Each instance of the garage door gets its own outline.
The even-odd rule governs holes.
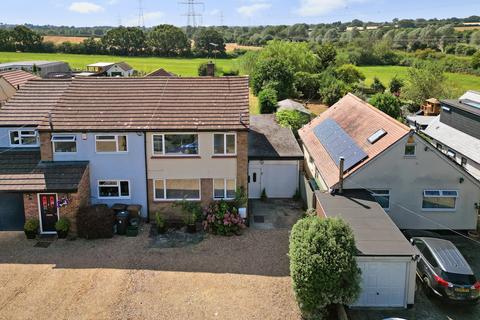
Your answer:
[[[359,299],[353,306],[366,307],[406,307],[407,281],[407,262],[376,262],[359,262],[358,264],[362,271],[362,281],[361,286],[362,290]]]
[[[256,199],[260,198],[262,190],[265,189],[268,198],[292,198],[299,186],[299,176],[298,161],[265,161],[262,163],[258,161],[249,163],[249,198]]]
[[[12,231],[23,230],[23,226],[25,221],[24,217],[23,196],[22,194],[14,193],[0,193],[0,231]]]

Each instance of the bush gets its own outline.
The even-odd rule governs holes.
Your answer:
[[[398,119],[401,117],[401,102],[398,98],[393,95],[389,93],[377,93],[370,99],[370,103],[377,108],[383,112],[387,114],[393,118]]]
[[[207,76],[207,67],[209,63],[207,62],[200,64],[198,68],[198,75],[201,76]],[[218,75],[219,71],[219,69],[216,64],[214,68],[214,74],[215,76]]]
[[[158,229],[159,228],[164,228],[166,224],[165,218],[163,216],[161,212],[156,212],[155,215],[155,221]]]
[[[185,200],[181,200],[183,201],[178,201],[173,204],[174,207],[180,207],[182,212],[183,216],[182,218],[184,223],[187,225],[191,225],[195,224],[196,221],[201,219],[202,211],[201,206],[198,202],[194,202]]]
[[[37,232],[39,228],[39,220],[35,218],[27,219],[24,225],[24,230],[27,232]]]
[[[286,62],[282,60],[272,59],[268,59],[264,60],[260,60],[256,65],[251,76],[251,83],[253,92],[255,95],[259,95],[260,91],[268,85],[276,91],[278,99],[282,100],[289,97],[293,94],[294,73],[292,67]]]
[[[232,203],[228,203],[222,200],[223,201],[219,201],[213,202],[204,210],[203,215],[204,220],[203,223],[204,230],[210,233],[218,235],[222,235],[226,236],[228,235],[239,234],[241,230],[245,228],[244,220],[239,216],[237,208]]]
[[[310,121],[310,116],[306,114],[296,110],[283,110],[276,113],[276,117],[277,121],[280,125],[280,126],[292,129],[295,136],[298,136],[298,130]]]
[[[391,93],[398,97],[401,93],[401,89],[403,88],[404,84],[404,80],[400,78],[395,75],[391,80],[389,86],[390,93]]]
[[[313,99],[318,98],[318,93],[320,86],[320,74],[313,74],[305,72],[296,72],[294,78],[294,85],[296,93],[299,97],[306,99]]]
[[[384,92],[386,88],[380,80],[379,78],[375,77],[374,78],[373,83],[371,85],[371,89],[378,93],[382,93]]]
[[[258,100],[260,108],[260,113],[262,114],[266,114],[275,112],[278,103],[277,98],[277,93],[274,89],[270,88],[266,88],[261,91],[260,92],[258,96]]]
[[[323,103],[329,105],[327,106],[331,106],[334,104],[348,93],[352,89],[346,83],[340,80],[334,78],[328,77],[322,82],[321,88],[320,86],[319,94]]]
[[[352,230],[343,220],[335,218],[320,219],[316,216],[307,216],[296,223],[291,231],[289,249],[290,269],[295,295],[301,310],[306,318],[320,317],[324,314],[327,307],[332,304],[348,304],[354,302],[360,293],[360,271],[355,260],[356,248]]]
[[[239,74],[239,70],[237,69],[233,69],[231,70],[227,70],[223,71],[223,76],[238,76]]]
[[[471,65],[472,63],[472,68],[475,69],[480,69],[480,51],[479,51],[473,55]]]
[[[365,76],[358,68],[351,64],[347,64],[341,66],[335,70],[335,75],[336,73],[337,78],[348,84],[356,84],[361,81],[365,80]]]
[[[55,223],[55,227],[56,231],[67,232],[69,231],[70,227],[70,221],[68,218],[64,217],[62,217]]]
[[[77,218],[78,229],[78,233],[80,237],[88,239],[94,239],[109,238],[113,237],[113,228],[115,221],[114,211],[105,205],[96,205],[92,206],[80,208]]]

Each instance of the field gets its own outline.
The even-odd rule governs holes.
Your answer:
[[[84,41],[84,40],[89,38],[85,37],[78,37],[58,36],[43,36],[45,42],[52,42],[56,44],[60,44],[64,42],[76,43],[80,43]]]

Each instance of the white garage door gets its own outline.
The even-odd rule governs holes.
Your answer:
[[[260,198],[262,190],[265,189],[268,198],[292,198],[299,186],[299,174],[298,161],[253,161],[249,163],[249,198],[256,199]]]
[[[362,290],[359,299],[353,306],[364,307],[406,307],[407,281],[407,262],[376,262],[357,262],[362,271],[362,281],[361,286]]]

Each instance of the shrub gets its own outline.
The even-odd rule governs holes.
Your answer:
[[[266,201],[268,198],[266,191],[265,187],[264,189],[263,187],[260,198],[262,202],[263,201]]]
[[[289,248],[290,268],[295,295],[301,310],[305,317],[321,317],[330,304],[350,304],[357,298],[360,291],[360,270],[357,266],[355,258],[356,250],[354,238],[352,230],[343,220],[335,218],[320,219],[316,216],[307,216],[296,223],[291,231]]]
[[[480,69],[480,51],[479,51],[473,55],[471,65],[472,63],[472,68],[475,69]]]
[[[256,66],[251,75],[251,82],[253,93],[256,95],[268,85],[277,92],[278,99],[282,100],[292,95],[293,91],[294,74],[292,66],[285,61],[282,60],[269,58],[270,59],[261,60],[257,62]]]
[[[227,70],[223,71],[223,76],[238,76],[239,74],[239,70],[237,69],[233,69],[231,70]]]
[[[173,204],[174,207],[180,207],[183,215],[182,219],[186,225],[191,225],[195,224],[196,221],[201,219],[202,212],[201,205],[197,202],[195,202],[184,200],[180,201],[178,201]]]
[[[400,78],[395,75],[391,80],[389,86],[390,93],[391,93],[398,97],[401,93],[401,89],[403,88],[404,84],[404,80]]]
[[[296,72],[294,78],[294,85],[296,93],[299,97],[303,97],[305,99],[313,99],[318,98],[318,91],[320,87],[320,74],[313,74],[305,72]]]
[[[376,77],[374,77],[373,83],[371,85],[371,89],[378,93],[382,93],[384,92],[386,88],[380,80]]]
[[[298,130],[310,121],[310,116],[306,114],[296,110],[283,110],[276,113],[277,122],[283,127],[291,128],[295,136],[298,136]]]
[[[65,217],[61,217],[55,224],[55,228],[57,231],[68,232],[71,224],[69,219]]]
[[[32,219],[27,219],[24,225],[24,230],[27,232],[34,232],[38,231],[39,227],[39,220],[35,218],[30,218]]]
[[[79,236],[88,239],[94,239],[109,238],[113,237],[113,228],[115,221],[114,211],[105,205],[95,205],[92,206],[80,208],[77,218],[78,230]]]
[[[277,93],[274,89],[270,88],[267,87],[259,92],[258,98],[258,102],[260,107],[260,113],[263,114],[273,113],[276,110],[278,101],[277,100]]]
[[[201,64],[200,64],[198,68],[198,75],[201,76],[207,76],[207,65],[210,63],[206,62]],[[214,68],[214,73],[215,77],[220,71],[216,64]]]
[[[347,64],[341,66],[335,70],[335,75],[336,73],[337,78],[348,84],[355,84],[361,81],[365,80],[365,76],[358,68],[351,64]]]
[[[327,106],[331,106],[334,104],[348,93],[352,89],[343,81],[328,77],[325,81],[323,81],[319,91],[319,94],[321,98],[322,103],[329,105]]]
[[[213,234],[226,236],[227,235],[239,234],[239,233],[245,226],[243,219],[239,216],[237,208],[235,207],[233,203],[228,203],[222,200],[223,201],[216,201],[211,203],[208,207],[204,209],[203,216],[204,219],[203,224],[204,229],[208,232]]]
[[[166,224],[165,218],[163,216],[161,212],[156,212],[155,215],[155,221],[158,229],[159,228],[164,228]]]
[[[377,93],[370,99],[370,103],[377,108],[383,112],[396,119],[401,118],[401,102],[398,98],[393,95],[389,93]]]

